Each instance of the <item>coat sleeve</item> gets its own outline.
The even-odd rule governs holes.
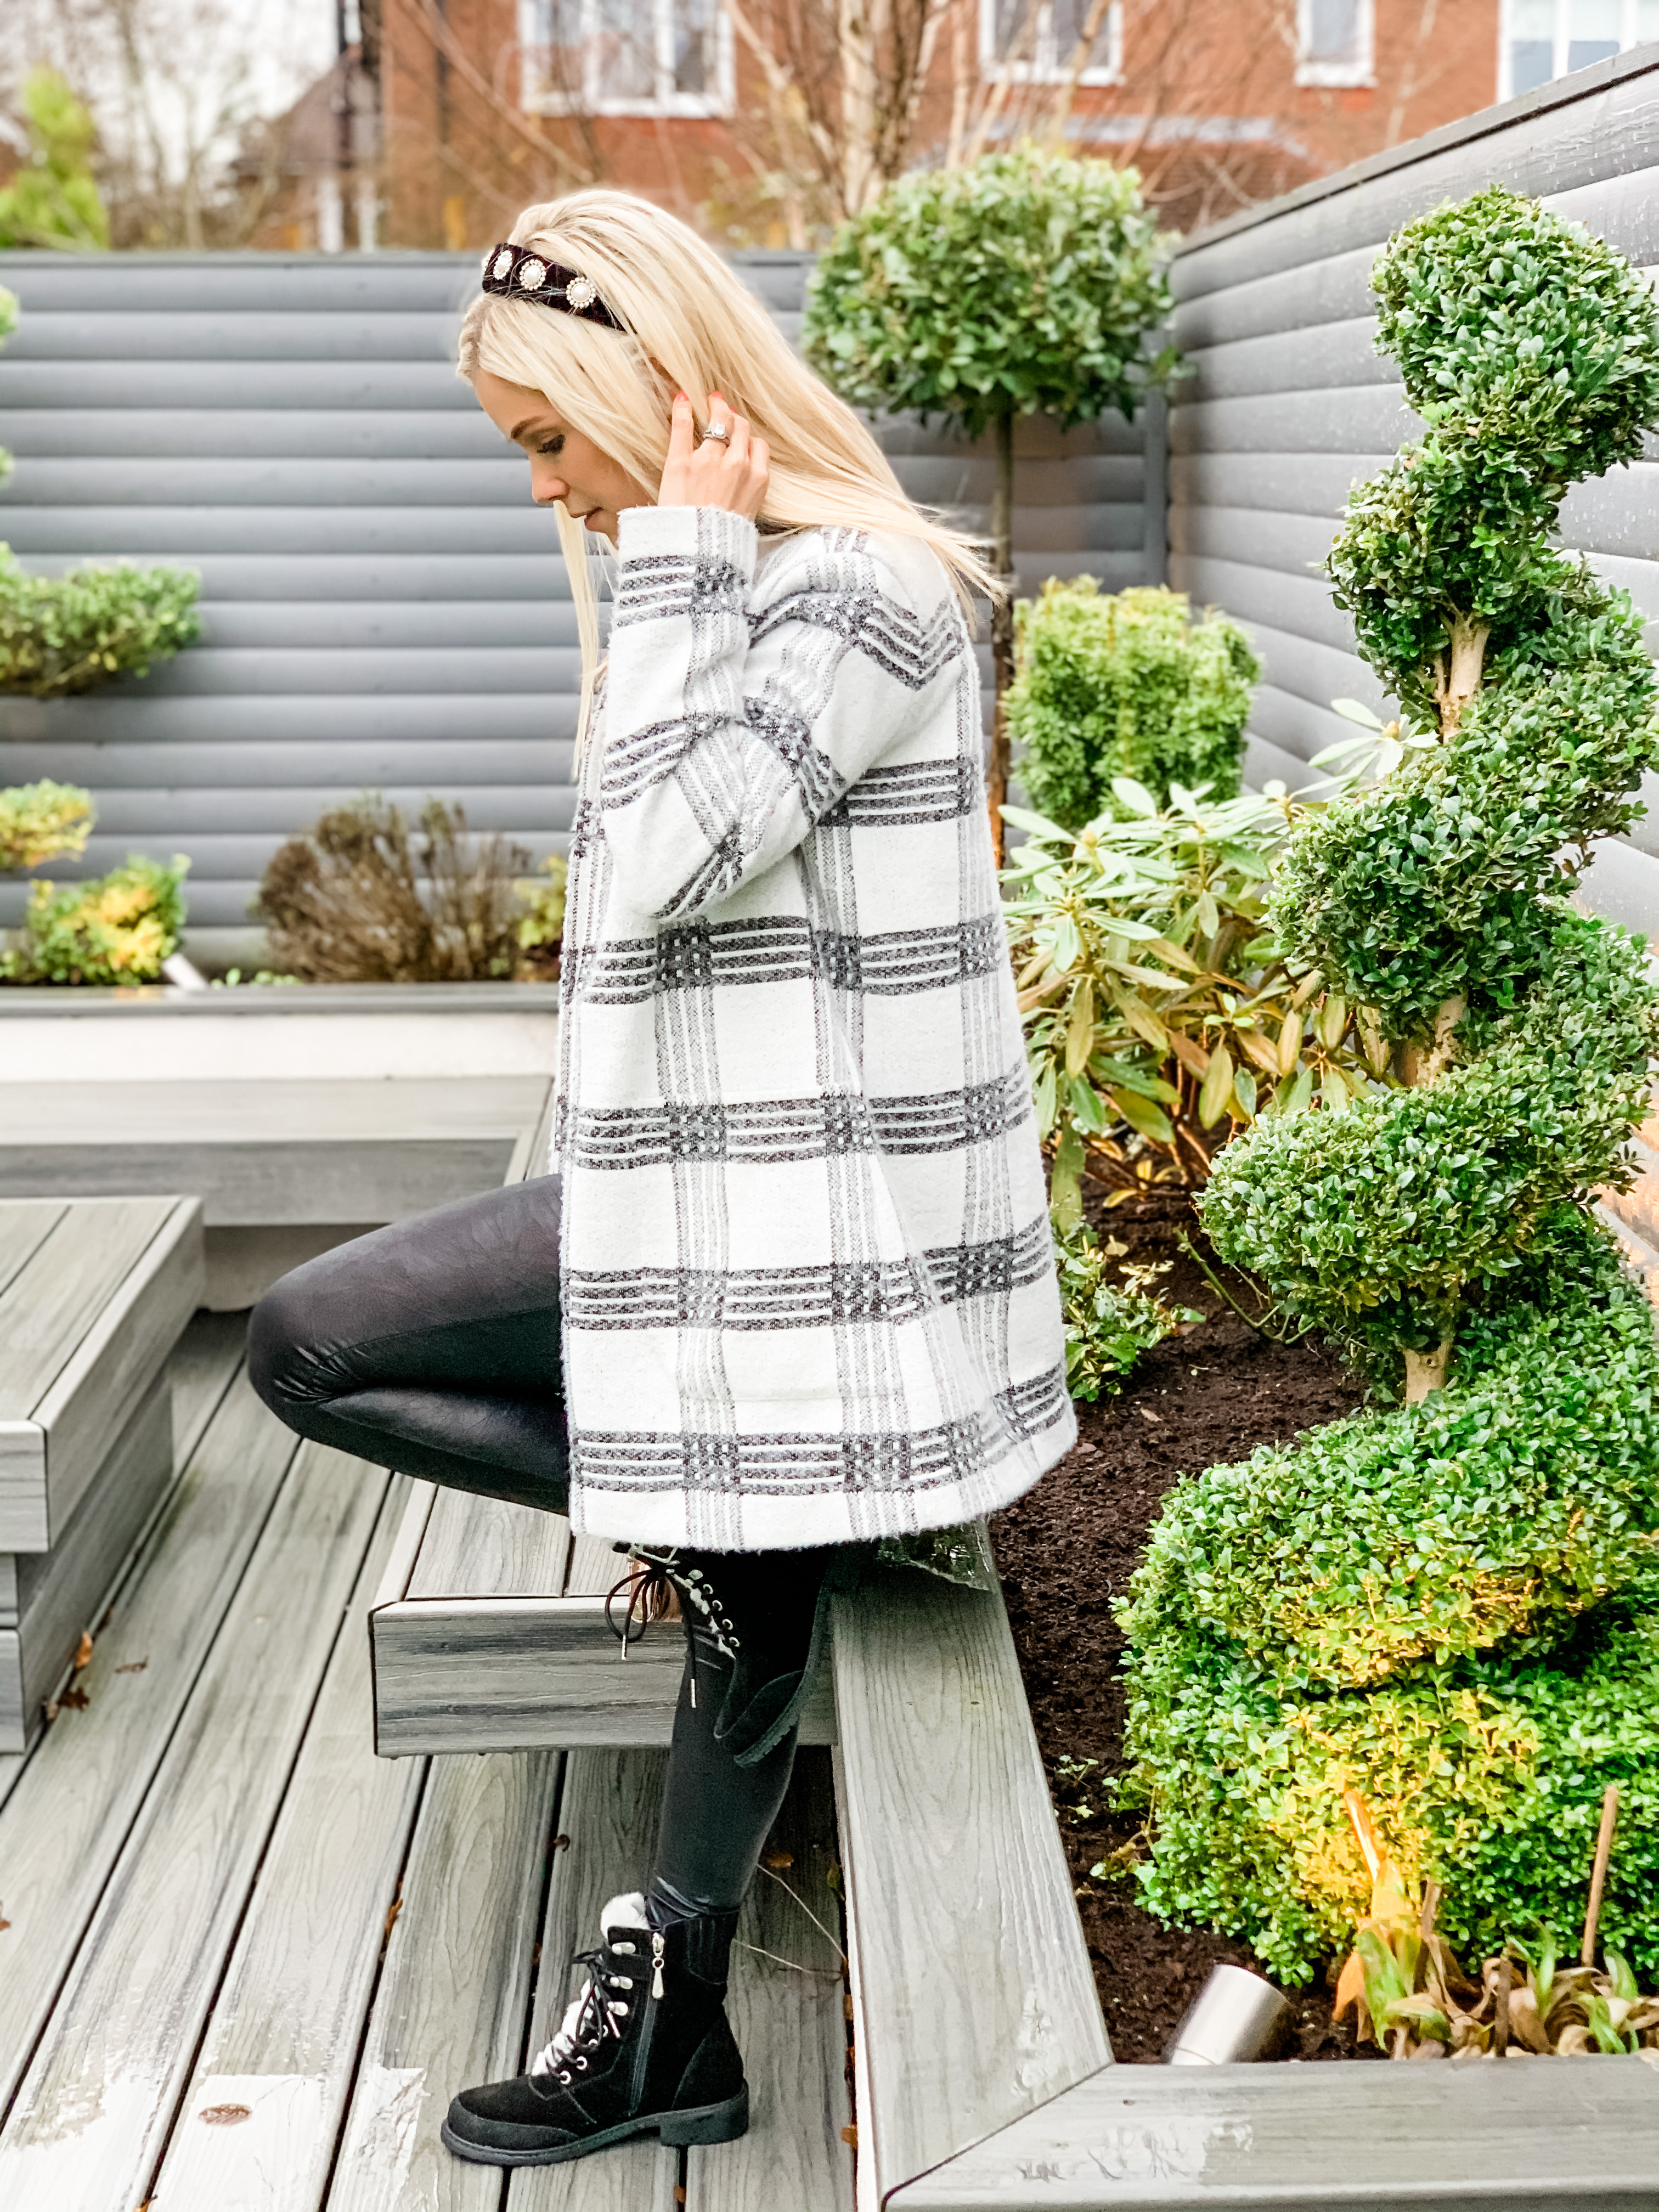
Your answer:
[[[938,585],[927,592],[918,562],[883,558],[879,541],[852,531],[806,532],[771,554],[756,592],[757,537],[753,523],[719,508],[654,507],[624,510],[605,690],[599,798],[605,837],[620,892],[634,910],[671,921],[693,915],[785,858],[858,779],[937,706],[939,690],[958,680],[966,632],[941,570],[924,554]]]

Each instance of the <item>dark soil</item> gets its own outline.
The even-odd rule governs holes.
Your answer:
[[[1358,1403],[1359,1392],[1332,1352],[1312,1341],[1286,1346],[1253,1332],[1221,1299],[1178,1242],[1182,1231],[1201,1241],[1188,1200],[1162,1193],[1096,1218],[1096,1225],[1128,1247],[1127,1261],[1168,1260],[1175,1263],[1156,1287],[1167,1304],[1198,1310],[1206,1319],[1147,1354],[1120,1395],[1079,1408],[1079,1443],[1032,1492],[991,1522],[993,1540],[1031,1711],[1048,1774],[1114,2051],[1120,2061],[1154,2063],[1213,1965],[1223,1960],[1261,1970],[1246,1946],[1208,1932],[1168,1930],[1138,1905],[1131,1867],[1145,1847],[1136,1816],[1101,1809],[1100,1779],[1123,1771],[1124,1688],[1117,1672],[1125,1642],[1111,1606],[1125,1594],[1166,1492],[1178,1478],[1340,1417]],[[1304,2059],[1354,2057],[1352,2021],[1334,2027],[1328,1990],[1297,1992],[1298,2051]],[[1121,1871],[1097,1878],[1089,1870],[1118,1854]],[[1249,1306],[1245,1285],[1229,1277],[1229,1286]],[[1081,1771],[1064,1761],[1097,1761]]]

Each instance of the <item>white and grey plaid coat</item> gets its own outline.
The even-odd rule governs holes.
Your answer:
[[[551,1164],[563,1176],[562,1282],[573,1527],[605,1536],[722,1549],[791,1548],[913,1533],[982,1515],[1024,1492],[1074,1440],[1042,1171],[988,831],[977,672],[965,624],[937,557],[919,544],[830,527],[760,542],[753,524],[720,509],[628,509],[623,516],[608,669],[580,773],[563,952],[560,1097]]]

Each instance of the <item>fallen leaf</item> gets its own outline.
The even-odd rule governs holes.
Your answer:
[[[64,1691],[61,1698],[58,1702],[60,1707],[66,1707],[79,1711],[86,1710],[89,1704],[89,1694],[77,1685],[72,1684]]]
[[[403,1908],[403,1899],[400,1893],[394,1900],[386,1917],[383,1931],[383,1942],[389,1939],[394,1925]]]
[[[684,2185],[676,2184],[673,2193],[674,2200],[677,2204],[683,2205],[687,2203],[687,2193]]]
[[[1156,1425],[1163,1425],[1161,1417],[1149,1408],[1139,1406],[1136,1409],[1142,1418]]]
[[[0,1932],[9,1929],[12,1924],[9,1919],[0,1917]]]
[[[856,2124],[850,2124],[842,2127],[840,2132],[842,2141],[856,2151],[858,2145],[858,2130]]]
[[[793,1854],[786,1850],[780,1849],[766,1854],[763,1863],[768,1868],[774,1870],[782,1870],[792,1867],[793,1863]]]
[[[568,1833],[560,1833],[554,1838],[553,1849],[556,1850],[568,1849],[570,1845],[570,1838]]]
[[[251,2108],[244,2105],[227,2104],[206,2108],[198,2116],[204,2124],[224,2126],[240,2124],[251,2117]]]
[[[850,1992],[844,1992],[843,2000],[843,2008],[844,2018],[850,2023],[854,2016],[853,2000]]]
[[[113,1670],[118,1674],[136,1674],[146,1670],[148,1664],[148,1658],[134,1662],[131,1662],[119,1666]]]
[[[73,1668],[77,1673],[89,1664],[94,1654],[94,1640],[91,1632],[82,1632],[73,1660]]]

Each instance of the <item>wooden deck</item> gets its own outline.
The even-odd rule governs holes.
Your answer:
[[[0,2200],[10,2212],[851,2212],[854,2197],[836,1818],[827,1753],[805,1752],[735,1954],[733,2013],[750,2060],[755,2124],[741,2143],[678,2154],[651,2144],[512,2177],[452,2160],[436,2137],[453,2088],[516,2070],[563,2008],[572,1952],[595,1941],[599,1905],[647,1873],[664,1753],[647,1748],[376,1759],[372,1751],[367,1609],[383,1581],[411,1486],[290,1436],[257,1402],[240,1370],[241,1316],[198,1316],[173,1362],[180,1476],[105,1614],[76,1692],[30,1753],[0,1758]]]

